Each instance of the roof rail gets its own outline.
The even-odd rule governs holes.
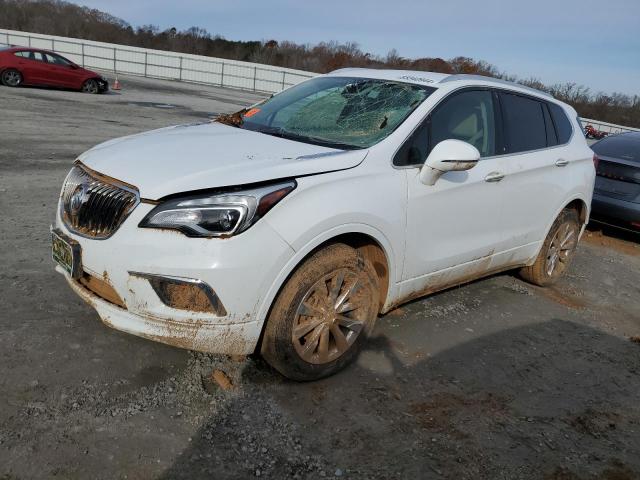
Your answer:
[[[481,75],[471,74],[453,74],[441,80],[437,83],[445,83],[458,80],[477,80],[484,81],[501,85],[506,85],[530,91],[531,92],[551,98],[555,98],[547,92],[510,81],[500,79]]]

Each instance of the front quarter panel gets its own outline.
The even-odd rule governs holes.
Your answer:
[[[318,246],[340,235],[350,233],[362,233],[375,239],[385,252],[389,266],[389,291],[387,302],[394,297],[394,287],[402,272],[402,253],[404,249],[406,218],[406,171],[393,169],[389,164],[373,161],[369,156],[361,166],[349,170],[306,177],[298,179],[298,188],[268,214],[265,220],[277,231],[296,253],[281,272],[264,302],[262,312],[267,310],[285,280],[306,256]]]

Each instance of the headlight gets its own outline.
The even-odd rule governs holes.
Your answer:
[[[211,237],[230,236],[240,233],[248,228],[266,213],[296,187],[296,181],[287,181],[281,183],[253,189],[204,195],[197,195],[167,200],[156,207],[144,217],[138,226],[144,228],[160,228],[177,230],[190,237]]]

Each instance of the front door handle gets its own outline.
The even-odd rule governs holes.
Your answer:
[[[555,163],[556,166],[560,167],[564,167],[568,165],[569,163],[569,161],[565,159],[558,159]]]
[[[490,173],[485,177],[485,182],[497,182],[501,181],[504,177],[505,176],[504,174],[500,172],[495,171]]]

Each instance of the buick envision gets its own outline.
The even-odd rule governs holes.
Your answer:
[[[103,321],[113,328],[188,349],[227,354],[259,353],[282,374],[295,380],[312,380],[335,373],[353,360],[373,328],[376,318],[408,300],[500,271],[518,268],[522,278],[541,286],[552,284],[566,271],[589,216],[595,173],[592,153],[582,135],[575,110],[546,94],[515,84],[484,77],[386,70],[345,69],[307,80],[245,110],[210,123],[171,127],[109,141],[81,154],[63,184],[53,235],[53,256],[72,289],[96,309]]]

